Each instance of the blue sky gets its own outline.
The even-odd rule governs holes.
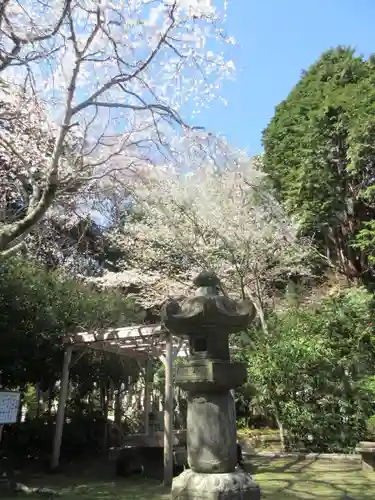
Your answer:
[[[300,77],[302,69],[307,69],[326,49],[339,45],[350,45],[356,48],[358,52],[366,57],[375,51],[375,0],[229,0],[228,33],[236,38],[241,47],[235,49],[234,58],[238,70],[236,82],[226,83],[221,94],[229,101],[227,106],[218,103],[199,115],[199,122],[212,131],[224,134],[235,146],[247,150],[249,154],[261,153],[261,133],[273,115],[274,107],[287,96]]]

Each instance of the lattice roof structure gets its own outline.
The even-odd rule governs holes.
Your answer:
[[[109,329],[102,331],[81,332],[73,335],[64,336],[63,343],[66,347],[70,346],[77,349],[87,347],[91,349],[139,359],[147,359],[151,357],[160,357],[165,355],[168,332],[162,325],[140,325],[126,327]],[[181,356],[186,356],[188,351],[188,342],[174,337],[172,337],[172,346],[175,353]]]
[[[164,469],[165,481],[171,482],[173,475],[172,445],[173,419],[173,404],[172,389],[173,383],[172,370],[173,362],[177,356],[186,356],[188,352],[188,342],[172,336],[163,326],[159,325],[142,325],[108,329],[99,331],[82,332],[75,334],[66,335],[63,339],[64,353],[57,417],[51,462],[51,470],[57,469],[59,463],[61,442],[65,417],[65,408],[69,390],[69,374],[73,350],[87,348],[138,359],[146,361],[151,358],[160,358],[165,366],[165,400],[164,423],[165,431],[164,446],[165,462]],[[145,410],[145,421],[148,421],[148,412]],[[148,429],[148,423],[144,427]]]

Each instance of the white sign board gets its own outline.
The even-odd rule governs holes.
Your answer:
[[[0,391],[0,425],[4,424],[15,423],[17,422],[18,412],[20,401],[20,392],[4,391]]]

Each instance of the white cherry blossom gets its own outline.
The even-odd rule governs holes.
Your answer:
[[[195,273],[203,269],[214,269],[222,279],[229,293],[236,293],[252,300],[265,327],[263,313],[265,304],[271,295],[275,282],[281,279],[288,280],[291,275],[309,273],[306,263],[310,250],[310,242],[298,238],[298,224],[286,216],[281,206],[276,200],[267,186],[267,179],[261,168],[262,163],[260,156],[249,160],[242,156],[236,163],[234,153],[227,149],[224,159],[217,158],[218,166],[207,161],[194,171],[183,174],[179,171],[164,169],[153,170],[133,188],[136,194],[134,210],[139,210],[142,216],[114,229],[111,234],[112,239],[132,257],[133,266],[147,274],[157,269],[169,282],[182,283],[187,287]],[[101,279],[101,283],[113,286],[114,278],[106,274]],[[121,273],[116,277],[117,283],[121,282]],[[174,286],[170,284],[172,296]],[[123,265],[129,267],[129,260]]]
[[[10,102],[6,114],[2,113],[0,132],[2,162],[0,168],[7,170],[6,191],[16,193],[23,189],[21,176],[26,172],[34,190],[38,192],[23,210],[23,215],[16,220],[0,219],[0,253],[12,251],[63,192],[80,191],[83,185],[89,184],[90,191],[101,182],[124,186],[129,172],[148,165],[164,163],[183,163],[185,133],[189,135],[189,115],[210,104],[220,91],[222,80],[233,77],[235,66],[227,49],[234,43],[223,28],[226,14],[226,2],[221,0],[54,0],[3,0],[0,7],[0,67],[2,87],[9,89]],[[18,178],[13,182],[10,166],[17,165]],[[17,118],[13,120],[11,108]]]

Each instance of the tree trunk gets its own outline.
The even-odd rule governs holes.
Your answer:
[[[258,299],[253,295],[248,287],[245,288],[245,293],[252,303],[255,309],[261,325],[262,330],[265,336],[269,335],[268,334],[268,329],[263,306],[261,301],[260,292],[260,288],[258,284],[257,288],[258,292]]]
[[[132,384],[131,381],[129,382],[126,400],[126,409],[129,410],[133,405],[133,400],[135,384]]]
[[[26,216],[21,220],[11,224],[2,224],[0,231],[0,255],[5,255],[13,253],[17,248],[21,246],[25,237],[42,218],[55,200],[59,186],[59,164],[63,151],[64,145],[68,132],[73,114],[72,105],[75,89],[76,80],[78,76],[80,67],[82,61],[77,61],[74,67],[68,90],[66,101],[65,111],[55,142],[48,169],[44,188],[39,199],[35,199],[33,204],[30,202]],[[38,188],[33,195],[38,193]]]
[[[17,424],[19,424],[22,422],[22,418],[24,403],[24,395],[25,387],[22,387],[20,390],[20,402],[17,415]]]
[[[255,303],[254,305],[256,309],[261,325],[264,335],[268,335],[268,327],[266,321],[264,312],[263,307],[258,304]]]
[[[38,383],[36,384],[35,384],[36,402],[36,416],[37,420],[40,416],[41,402],[41,394],[40,384]]]
[[[119,384],[115,393],[115,401],[114,420],[115,422],[118,427],[121,428],[122,422],[122,393],[121,389],[123,384]]]
[[[100,394],[101,404],[104,422],[103,436],[102,441],[102,451],[106,451],[108,447],[108,389],[106,384],[102,384],[101,387]]]
[[[283,423],[281,419],[280,413],[279,411],[277,403],[275,406],[275,418],[278,426],[280,438],[280,444],[282,453],[283,452],[285,451],[285,431]]]
[[[139,412],[143,411],[142,410],[142,405],[143,393],[142,389],[141,389],[137,391],[136,400],[136,410]]]
[[[51,419],[52,415],[52,409],[54,397],[54,386],[52,387],[50,387],[48,393],[48,418]]]

